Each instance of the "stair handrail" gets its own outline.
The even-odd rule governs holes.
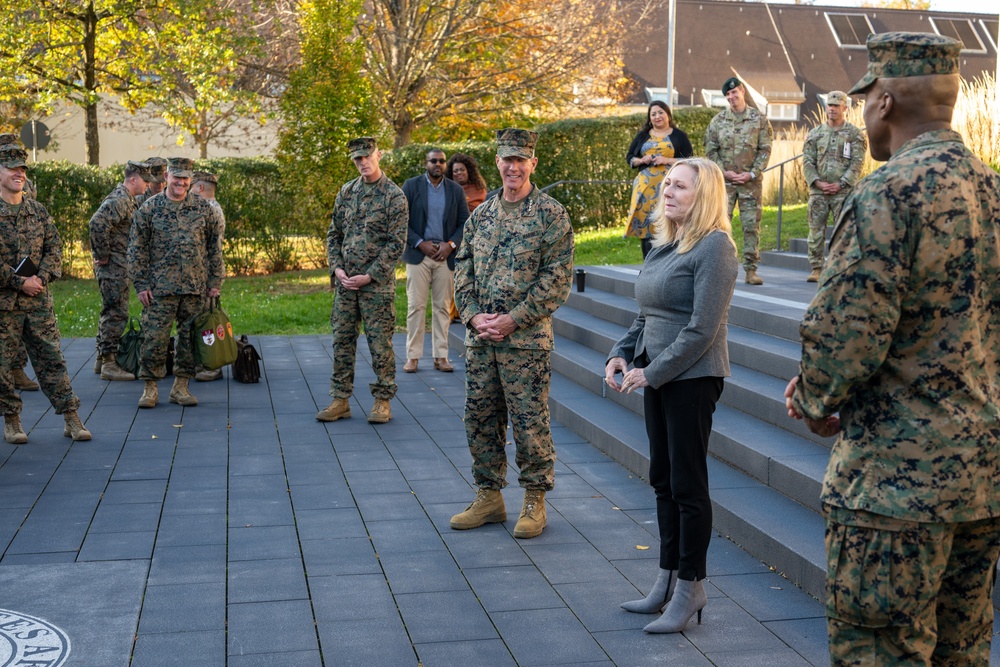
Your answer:
[[[776,243],[776,249],[780,251],[781,247],[782,218],[783,210],[783,200],[784,178],[785,171],[784,166],[786,164],[802,158],[804,154],[800,153],[777,164],[769,166],[762,171],[766,172],[776,168],[780,168],[779,177],[778,209],[777,214]]]

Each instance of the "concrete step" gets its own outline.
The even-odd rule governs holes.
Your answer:
[[[728,345],[731,364],[739,365],[749,369],[787,380],[798,374],[801,351],[801,347],[799,343],[754,331],[730,324],[728,328]]]
[[[760,254],[760,263],[768,266],[789,269],[804,271],[808,273],[811,269],[806,252],[780,251],[762,251]]]

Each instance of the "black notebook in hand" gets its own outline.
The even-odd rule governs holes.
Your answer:
[[[17,266],[14,272],[17,275],[23,277],[31,277],[37,275],[38,268],[30,258],[26,256]]]

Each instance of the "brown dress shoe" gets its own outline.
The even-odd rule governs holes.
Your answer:
[[[454,369],[447,358],[434,358],[434,366],[436,370],[444,372],[453,372]]]
[[[413,373],[417,372],[418,368],[418,359],[408,359],[405,363],[403,368],[404,372],[409,373]]]

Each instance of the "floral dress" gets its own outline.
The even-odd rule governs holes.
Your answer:
[[[631,237],[646,238],[652,235],[652,224],[657,201],[659,188],[669,168],[667,165],[660,166],[646,165],[639,172],[634,181],[630,210],[630,216],[624,236]],[[659,139],[651,135],[642,146],[642,156],[652,155],[672,158],[676,154],[669,135]]]

